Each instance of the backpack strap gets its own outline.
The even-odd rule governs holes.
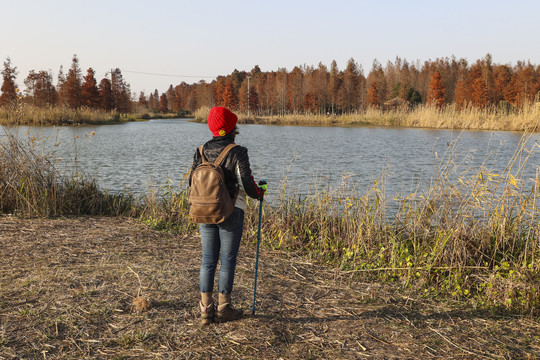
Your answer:
[[[224,159],[228,153],[231,149],[237,146],[237,144],[233,144],[230,144],[223,149],[221,153],[218,157],[214,162],[214,165],[219,166],[221,165],[221,163]]]
[[[198,149],[199,149],[199,153],[201,154],[201,158],[203,163],[207,163],[208,162],[205,157],[203,153],[203,146],[205,145],[200,145]]]

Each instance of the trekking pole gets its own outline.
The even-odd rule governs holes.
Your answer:
[[[259,252],[261,236],[261,227],[262,217],[263,203],[264,197],[260,199],[259,212],[258,234],[257,243],[256,257],[255,268],[254,292],[253,299],[252,311],[252,315],[254,315],[256,310],[255,304],[256,302],[256,294],[257,282],[258,268]],[[262,185],[266,184],[266,181],[262,180],[259,183],[259,185]]]

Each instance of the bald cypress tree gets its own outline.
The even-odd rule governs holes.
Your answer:
[[[74,55],[72,61],[72,65],[68,72],[66,79],[65,86],[65,101],[67,106],[71,108],[77,108],[81,106],[81,82],[82,84],[81,75],[81,71],[79,65],[79,61],[76,55]]]
[[[131,109],[131,99],[130,88],[128,84],[124,80],[120,70],[121,69],[117,68],[112,71],[111,78],[112,78],[111,83],[114,102],[114,108],[120,113],[124,114],[128,113]]]
[[[471,92],[471,99],[474,106],[480,107],[484,107],[488,104],[489,96],[489,91],[485,81],[480,77],[476,77],[472,83]]]
[[[166,93],[162,93],[160,97],[159,105],[159,109],[161,113],[167,113],[168,111],[168,101]]]
[[[89,68],[82,84],[81,91],[82,101],[82,105],[87,106],[91,108],[98,108],[100,105],[100,101],[99,90],[97,86],[97,82],[95,78],[95,71],[91,68]]]
[[[100,107],[101,108],[108,111],[112,110],[114,107],[114,100],[112,90],[112,86],[110,80],[106,78],[103,78],[100,83],[99,85]]]
[[[232,82],[231,80],[228,80],[223,91],[222,98],[222,102],[223,106],[232,109],[236,109],[238,102],[237,96]]]
[[[439,71],[435,71],[432,77],[432,80],[429,86],[428,102],[434,104],[439,110],[443,107],[445,100],[445,88],[442,81],[442,77]]]
[[[358,91],[359,79],[361,74],[361,70],[358,64],[357,64],[352,57],[348,62],[345,71],[343,75],[343,88],[345,97],[343,107],[343,111],[349,112],[353,110],[358,108]]]
[[[66,82],[66,78],[64,72],[62,64],[59,69],[58,75],[57,78],[57,84],[56,88],[57,92],[57,105],[63,107],[61,106],[66,106],[66,98],[65,93],[66,85],[65,87]]]
[[[371,107],[375,107],[375,108],[379,106],[379,90],[377,81],[372,81],[368,90],[368,105]]]
[[[17,73],[16,68],[12,66],[9,56],[4,63],[4,67],[2,71],[3,80],[1,88],[0,101],[0,106],[6,106],[15,103],[17,96],[17,87],[15,81]]]
[[[52,76],[50,72],[46,71],[40,71],[36,73],[35,71],[31,70],[27,77],[24,81],[26,88],[27,100],[37,106],[56,105],[57,93],[52,81]]]

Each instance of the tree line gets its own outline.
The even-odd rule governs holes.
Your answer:
[[[455,104],[458,110],[468,106],[483,108],[494,105],[519,108],[535,100],[540,90],[540,67],[527,62],[519,61],[513,66],[506,64],[494,64],[490,54],[470,65],[466,59],[447,58],[412,63],[398,57],[384,67],[376,60],[366,77],[362,68],[351,58],[343,70],[338,69],[336,61],[331,62],[330,68],[321,63],[317,66],[298,66],[289,71],[285,69],[263,73],[257,65],[249,72],[235,70],[229,76],[221,76],[211,83],[201,82],[189,85],[184,82],[168,91],[175,98],[179,107],[192,111],[202,106],[219,105],[242,111],[251,111],[269,115],[290,113],[335,114],[356,112],[371,108],[382,108],[395,103],[406,104],[410,107],[423,103],[431,103],[440,108],[449,104]]]
[[[56,106],[77,109],[83,107],[111,111],[115,110],[119,113],[129,113],[134,108],[129,84],[125,81],[119,68],[113,69],[109,74],[111,79],[104,77],[98,84],[95,75],[95,71],[89,67],[84,77],[79,65],[78,57],[74,55],[72,59],[72,63],[66,74],[61,65],[57,78],[56,85],[53,84],[53,77],[50,70],[33,71],[32,69],[24,80],[25,89],[24,93],[20,93],[16,84],[17,70],[8,57],[5,62],[2,71],[3,80],[0,97],[0,106],[10,106],[16,103],[17,98],[21,98],[25,103],[40,107]]]
[[[55,86],[50,71],[31,71],[23,82],[26,86],[24,101],[37,106],[64,106],[75,108],[84,106],[127,113],[135,108],[139,111],[168,112],[196,111],[200,107],[224,106],[234,110],[263,115],[270,115],[294,113],[325,114],[351,113],[371,108],[384,108],[392,104],[410,107],[429,102],[440,108],[453,103],[458,110],[470,106],[481,108],[496,106],[507,108],[519,108],[538,99],[540,88],[540,66],[521,61],[514,65],[493,63],[491,55],[487,55],[471,64],[465,59],[452,57],[426,61],[410,62],[399,57],[383,66],[375,59],[368,75],[352,57],[343,69],[339,69],[334,59],[329,67],[321,63],[316,66],[296,66],[290,71],[282,68],[275,71],[263,72],[257,64],[250,72],[235,70],[227,76],[219,76],[212,82],[201,81],[193,84],[183,82],[160,93],[157,89],[149,94],[139,93],[138,98],[130,93],[130,86],[124,81],[120,69],[111,70],[110,78],[104,77],[98,86],[93,68],[88,68],[86,76],[82,77],[77,57],[73,56],[72,65],[65,76],[61,66]],[[15,80],[17,73],[8,58],[4,63],[0,106],[8,104],[17,98]]]

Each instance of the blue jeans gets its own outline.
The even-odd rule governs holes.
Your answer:
[[[244,210],[235,208],[233,213],[223,222],[219,224],[199,224],[202,246],[202,259],[200,273],[200,291],[205,293],[213,291],[214,279],[218,261],[221,260],[218,282],[218,289],[220,293],[229,294],[232,292],[237,257],[240,245],[243,230],[244,220]]]

